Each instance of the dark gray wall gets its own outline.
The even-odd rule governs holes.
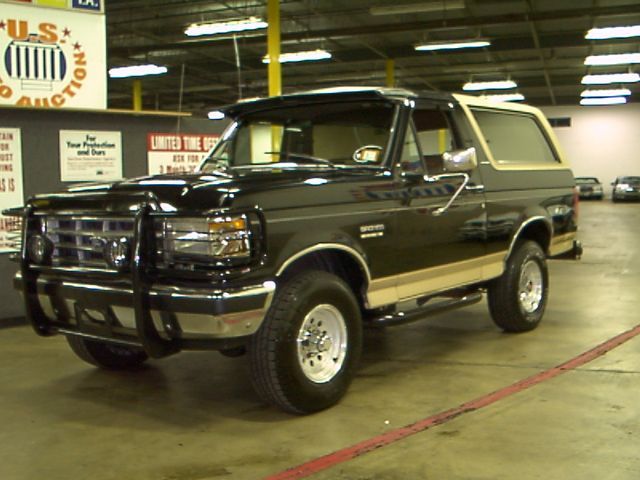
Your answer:
[[[204,119],[166,115],[100,112],[88,112],[0,108],[0,127],[21,129],[24,190],[25,199],[34,194],[63,190],[67,184],[60,181],[59,130],[97,130],[120,131],[122,138],[123,172],[125,177],[147,175],[147,134],[153,132],[208,133],[220,134],[225,124]],[[24,315],[22,300],[12,286],[12,279],[18,265],[8,260],[8,254],[0,254],[0,319],[12,318]]]

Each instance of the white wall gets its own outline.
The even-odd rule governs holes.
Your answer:
[[[609,184],[618,175],[640,175],[640,104],[628,104],[619,106],[588,106],[542,107],[543,111],[548,118],[571,117],[571,127],[558,127],[554,130],[571,165],[575,176],[597,176],[605,186],[605,192],[610,192]]]

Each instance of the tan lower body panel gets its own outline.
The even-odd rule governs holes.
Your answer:
[[[573,248],[574,241],[576,237],[576,232],[572,232],[560,235],[559,235],[552,238],[549,248],[549,256],[555,256],[561,254],[570,250]]]
[[[431,294],[491,279],[500,276],[504,269],[504,262],[507,252],[504,251],[461,262],[439,266],[372,280],[369,286],[367,297],[368,308],[375,308],[422,296]]]

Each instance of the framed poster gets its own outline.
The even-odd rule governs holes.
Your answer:
[[[165,133],[148,133],[147,140],[148,171],[149,175],[171,173],[192,172],[198,167],[204,156],[216,143],[220,135],[208,134],[187,134]]]
[[[61,130],[59,134],[60,156],[60,176],[62,182],[117,180],[122,178],[122,156],[121,131],[95,131]]]
[[[9,208],[22,206],[24,202],[23,192],[21,130],[17,128],[8,128],[0,127],[0,211]],[[0,253],[16,252],[15,244],[16,236],[20,234],[15,232],[20,224],[20,219],[13,217],[7,217],[0,214]]]

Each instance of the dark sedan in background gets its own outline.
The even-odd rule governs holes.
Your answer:
[[[579,190],[579,197],[582,199],[594,199],[603,200],[603,187],[599,180],[595,177],[576,177],[575,179],[576,185]]]
[[[615,202],[625,200],[640,200],[640,176],[619,176],[612,184],[613,188],[612,195],[612,200]]]

